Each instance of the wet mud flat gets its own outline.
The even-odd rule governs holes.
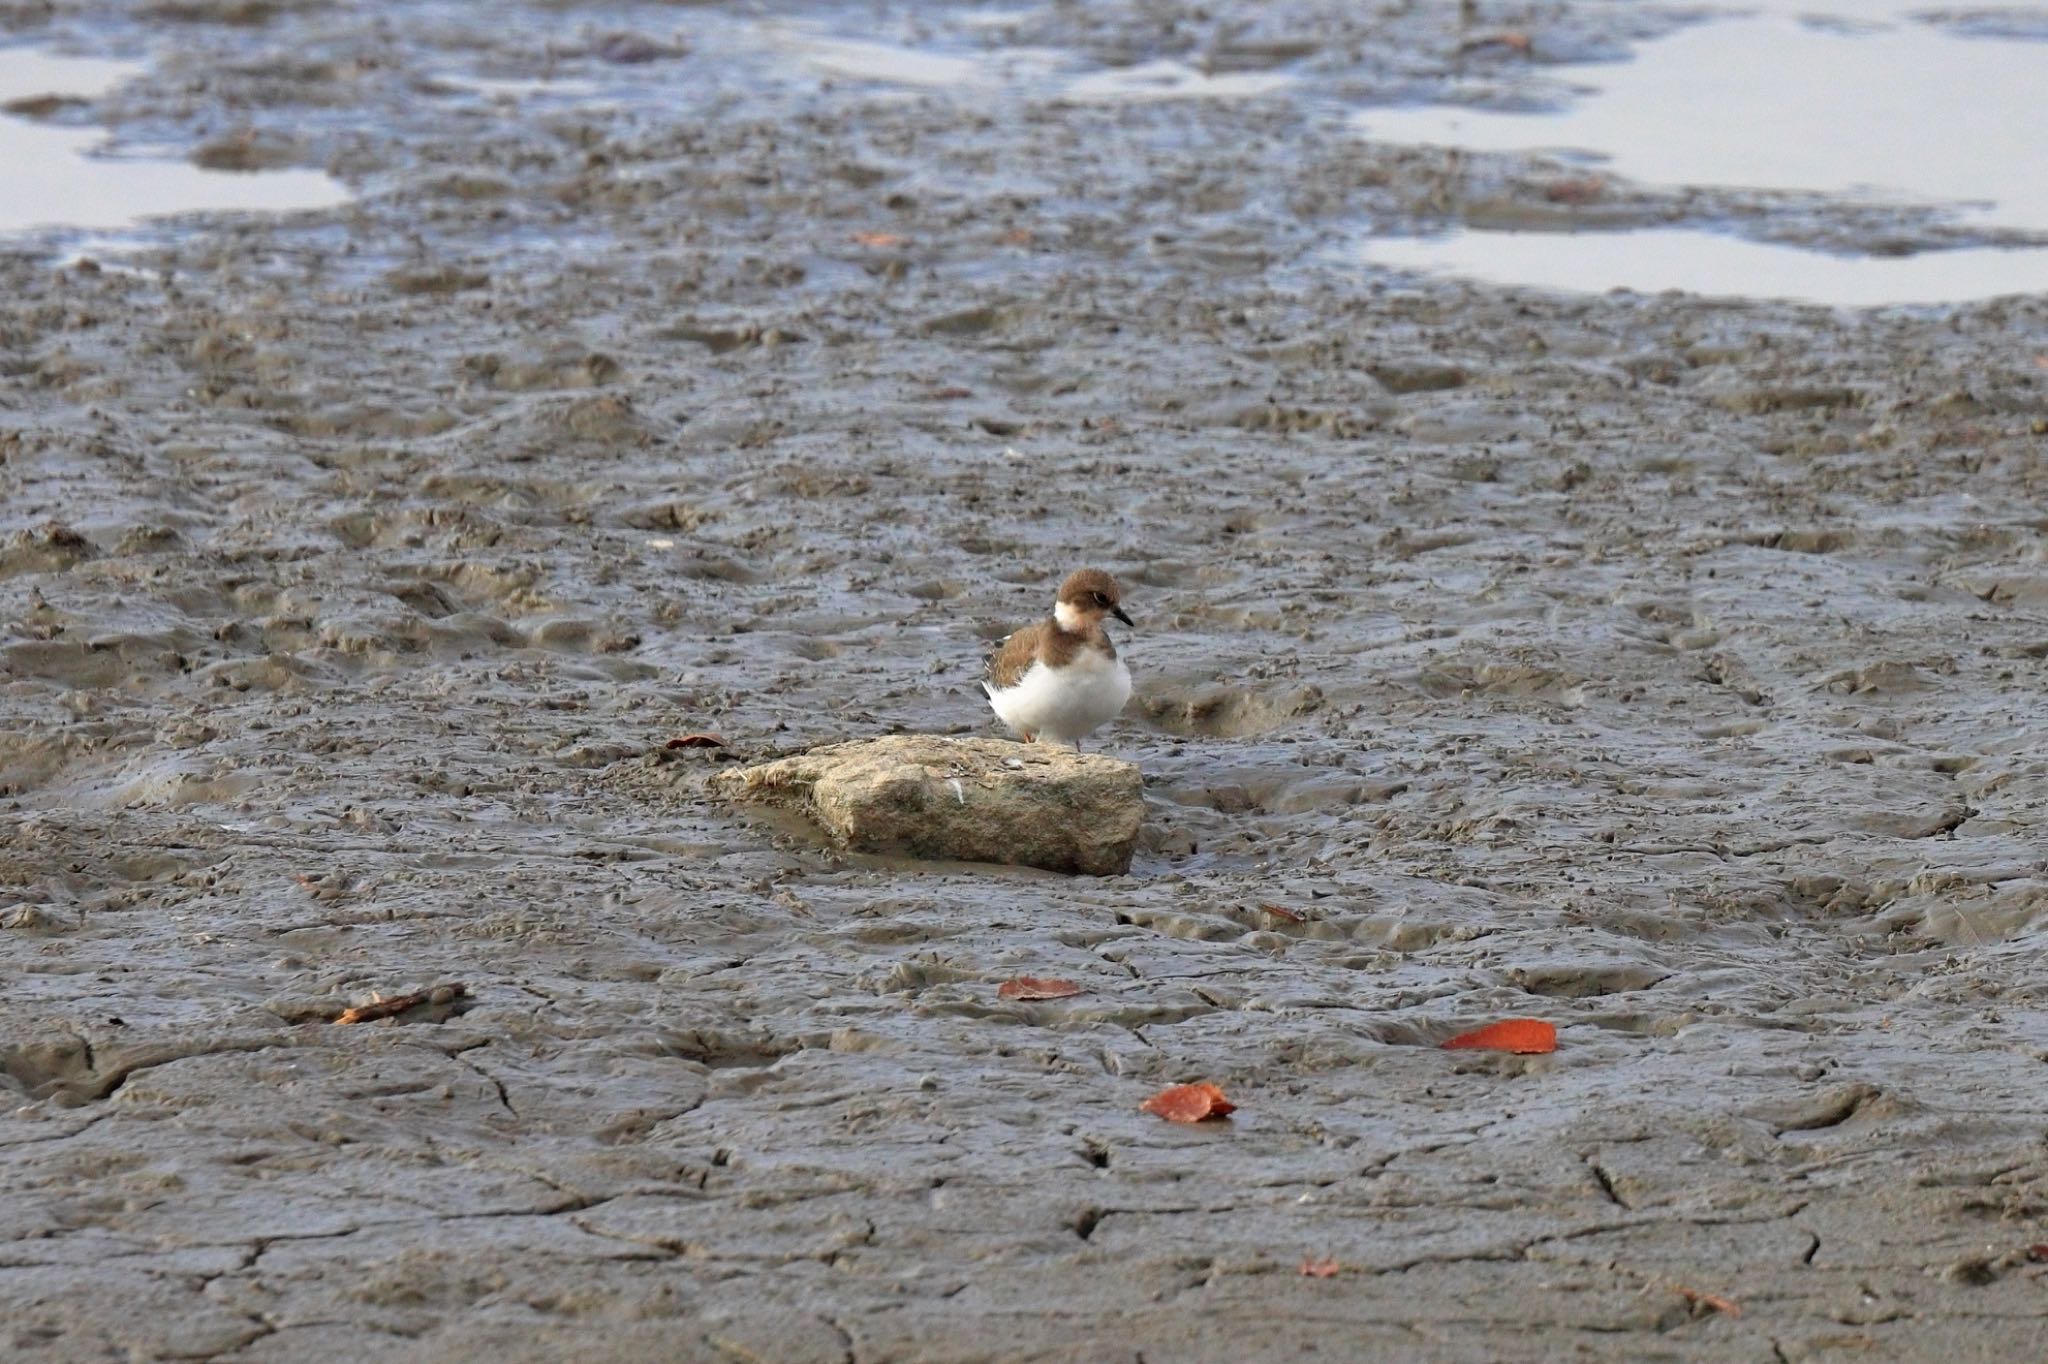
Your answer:
[[[328,213],[197,223],[124,260],[61,269],[32,242],[0,258],[0,1346],[18,1359],[1716,1359],[2027,1358],[2042,1335],[2048,799],[2048,302],[1859,313],[1669,296],[1564,297],[1368,273],[1328,249],[1367,222],[1561,211],[1544,161],[1420,152],[1361,142],[1340,105],[1513,77],[1516,48],[1474,48],[1453,7],[1267,6],[1245,24],[1170,5],[911,11],[399,7],[181,0],[147,9],[0,5],[10,37],[153,58],[151,75],[85,111],[130,137],[336,173],[361,197]],[[704,784],[727,761],[894,730],[986,733],[978,656],[1083,560],[1120,573],[1139,694],[1104,746],[1145,769],[1149,822],[1131,875],[1104,879],[842,860],[712,801]],[[1003,69],[1050,49],[1081,78],[1156,64],[1295,81],[1254,96],[1092,99],[1089,87],[855,78],[877,36]],[[1747,213],[1770,232],[1914,234],[1912,213],[1611,187],[1600,214]],[[1618,52],[1657,16],[1585,4],[1544,10],[1534,55]],[[1442,1052],[1437,1041],[1503,1015],[1557,1023],[1554,1056]],[[1229,1121],[1181,1128],[1138,1111],[1159,1087],[1201,1079],[1239,1105]],[[347,1005],[459,981],[467,992],[391,1020],[336,1027]],[[1001,1001],[1016,974],[1075,980],[1072,999]]]

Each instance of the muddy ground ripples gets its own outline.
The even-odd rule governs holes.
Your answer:
[[[1369,273],[1328,249],[1371,225],[1557,211],[1542,160],[1427,153],[1357,141],[1347,107],[1516,80],[1516,52],[1466,49],[1455,7],[1266,6],[1238,25],[1182,4],[878,11],[60,0],[0,5],[11,38],[151,58],[151,74],[85,111],[131,141],[332,170],[360,195],[343,210],[158,229],[136,256],[62,269],[33,241],[0,258],[0,1351],[14,1358],[806,1360],[2030,1358],[2043,1331],[2048,754],[2048,301],[1857,313],[1669,296],[1562,297]],[[1104,880],[843,860],[705,797],[718,763],[891,730],[984,733],[977,658],[1081,561],[1124,578],[1139,695],[1104,745],[1145,770],[1149,825],[1131,875]],[[817,44],[858,38],[966,55],[1054,49],[1082,75],[1156,61],[1293,82],[1244,99],[1081,99],[1049,76],[878,84],[819,66]],[[1742,211],[1765,233],[1858,233],[1871,208],[1617,188],[1645,220]],[[1495,15],[1562,59],[1614,51],[1671,20],[1583,3]],[[1443,1053],[1432,1043],[1501,1015],[1554,1020],[1554,1057]],[[469,1006],[354,1028],[326,1022],[351,1001],[453,980]],[[1158,1087],[1214,1081],[1240,1106],[1230,1122],[1183,1129],[1137,1111]],[[996,984],[1020,972],[1080,982],[1070,1001],[999,1002]],[[725,751],[662,747],[708,729]]]

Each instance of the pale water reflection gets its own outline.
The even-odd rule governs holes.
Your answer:
[[[2048,102],[2048,45],[1967,35],[1897,6],[1790,5],[1789,0],[1754,15],[1706,20],[1642,45],[1628,62],[1560,66],[1544,73],[1570,94],[1561,113],[1513,113],[1444,106],[1367,109],[1354,116],[1357,129],[1376,141],[1446,145],[1485,151],[1553,150],[1643,183],[1816,191],[1886,204],[1943,204],[1957,223],[2048,232],[2048,148],[2039,112]],[[1964,250],[1852,259],[1705,233],[1657,230],[1619,234],[1466,233],[1438,241],[1373,240],[1365,250],[1372,261],[1559,288],[1679,289],[1848,303],[1947,301],[2048,288],[2048,249]]]
[[[1463,230],[1442,236],[1369,238],[1359,249],[1372,265],[1572,292],[1601,292],[1622,288],[1644,293],[1678,290],[1705,295],[1789,299],[1836,306],[1870,306],[1962,302],[2017,293],[2048,291],[2048,249],[1963,248],[1898,257],[1837,255],[1698,229],[1648,229],[1626,232],[1544,233]]]
[[[295,169],[236,172],[203,169],[188,162],[99,155],[109,138],[104,128],[63,126],[17,114],[0,117],[0,166],[4,166],[4,193],[0,193],[0,233],[59,226],[101,230],[128,228],[148,218],[196,212],[283,211],[328,207],[348,201],[348,189],[322,172]],[[90,99],[143,72],[141,64],[54,56],[28,48],[0,49],[0,105],[46,96]]]

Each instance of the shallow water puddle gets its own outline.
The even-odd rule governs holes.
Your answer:
[[[14,111],[0,119],[0,165],[5,165],[5,194],[0,196],[0,233],[52,227],[115,229],[134,226],[145,219],[192,212],[281,211],[330,207],[350,198],[345,187],[321,172],[294,169],[241,172],[202,169],[187,162],[94,155],[109,140],[105,129],[54,126]],[[53,56],[30,49],[0,49],[0,106],[47,100],[52,106],[97,97],[144,70],[140,64]]]
[[[931,42],[916,46],[867,38],[850,38],[820,23],[783,19],[763,26],[762,35],[772,49],[794,57],[810,70],[826,77],[916,88],[956,88],[1045,76],[1067,60],[1064,54],[1047,49],[1020,46],[985,49],[973,43]]]
[[[1164,59],[1130,67],[1101,70],[1072,80],[1063,92],[1067,98],[1082,102],[1140,101],[1191,98],[1227,99],[1255,97],[1281,90],[1294,82],[1294,76],[1278,72],[1205,73],[1180,62]]]
[[[1354,124],[1375,141],[1449,145],[1484,151],[1555,151],[1643,183],[1819,191],[1882,204],[1947,205],[1961,224],[2048,231],[2048,148],[2036,115],[2048,91],[2048,50],[2036,43],[1979,36],[1882,4],[1819,12],[1786,1],[1749,16],[1712,19],[1644,44],[1631,62],[1559,66],[1549,74],[1579,96],[1560,114],[1526,114],[1435,106],[1362,110]],[[1363,248],[1369,261],[1563,289],[1680,288],[1704,293],[1803,298],[1841,304],[1948,301],[2048,288],[2048,249],[1961,250],[1902,257],[1837,257],[1698,232],[1660,231],[1590,234],[1467,232],[1437,241],[1374,239]]]
[[[1898,257],[1833,255],[1781,244],[1752,241],[1707,229],[1674,229],[1573,233],[1461,231],[1436,238],[1372,238],[1363,253],[1374,265],[1576,292],[1603,292],[1619,287],[1645,293],[1679,290],[1705,295],[1785,298],[1845,307],[1949,303],[2048,289],[2048,250],[1966,248]]]
[[[1182,63],[1164,59],[1123,68],[1079,69],[1075,56],[1050,48],[1019,46],[981,48],[959,43],[913,47],[872,40],[845,38],[811,25],[784,20],[769,27],[772,43],[826,76],[916,88],[963,88],[979,84],[1031,82],[1049,99],[1091,103],[1248,98],[1279,90],[1293,83],[1292,75],[1276,73],[1207,74]],[[970,16],[961,26],[970,31],[990,29],[1029,11],[1003,11]]]

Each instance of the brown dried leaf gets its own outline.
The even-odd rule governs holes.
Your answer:
[[[669,750],[688,748],[711,747],[725,747],[725,741],[714,735],[703,733],[693,733],[668,740],[665,746]]]
[[[1276,904],[1264,903],[1258,906],[1260,912],[1297,924],[1305,923],[1305,919],[1301,914]]]
[[[855,244],[872,249],[888,249],[898,247],[904,244],[906,239],[898,234],[886,232],[860,232],[852,234],[852,239]]]
[[[1331,1278],[1339,1273],[1341,1266],[1335,1258],[1314,1259],[1305,1257],[1300,1264],[1299,1272],[1302,1276],[1323,1279]]]
[[[1606,192],[1606,183],[1595,177],[1576,177],[1549,182],[1543,189],[1543,197],[1549,202],[1575,206],[1588,204],[1599,201]]]

